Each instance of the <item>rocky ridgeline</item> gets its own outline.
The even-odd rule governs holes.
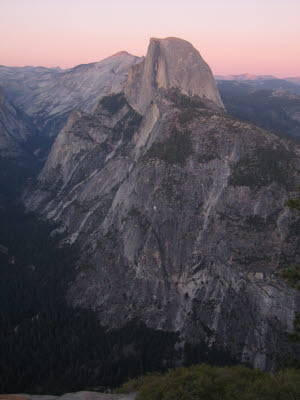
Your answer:
[[[279,275],[279,269],[298,260],[300,222],[297,215],[285,208],[285,201],[294,194],[300,179],[300,165],[299,148],[258,127],[238,121],[226,115],[210,70],[197,51],[188,43],[178,38],[151,39],[147,57],[131,67],[124,90],[101,99],[92,112],[74,111],[58,136],[38,180],[27,191],[24,199],[27,208],[60,223],[60,232],[66,232],[65,242],[77,242],[81,248],[81,258],[78,262],[79,271],[67,294],[68,300],[73,305],[94,309],[106,326],[117,327],[134,318],[141,319],[150,327],[179,332],[183,341],[193,343],[205,340],[208,346],[217,345],[226,349],[238,360],[266,369],[273,369],[283,354],[287,355],[294,351],[287,334],[293,329],[294,313],[298,306],[295,292],[287,287]]]
[[[81,65],[65,70],[40,67],[24,67],[24,68],[0,66],[0,83],[9,97],[14,103],[20,109],[33,119],[37,126],[43,131],[43,135],[56,136],[63,125],[72,109],[78,108],[84,111],[90,111],[102,97],[113,92],[118,92],[122,90],[126,81],[129,69],[132,65],[141,59],[125,52],[120,52],[99,62]]]

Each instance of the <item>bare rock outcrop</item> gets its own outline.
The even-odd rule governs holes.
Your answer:
[[[40,67],[27,67],[21,68],[0,66],[0,82],[7,93],[17,106],[32,118],[43,131],[43,135],[56,136],[64,124],[68,116],[72,109],[77,108],[83,111],[91,111],[101,98],[112,93],[117,93],[122,91],[127,80],[128,72],[133,64],[140,61],[140,58],[132,55],[124,51],[122,51],[101,61],[93,63],[80,65],[66,70],[51,69]]]
[[[290,144],[267,131],[250,124],[241,122],[226,115],[215,91],[208,92],[215,87],[208,81],[206,100],[196,83],[201,81],[194,63],[195,50],[184,42],[184,54],[179,39],[167,39],[162,41],[152,40],[148,54],[143,63],[133,68],[128,80],[126,96],[122,93],[103,98],[92,114],[75,111],[56,140],[47,162],[36,183],[26,191],[25,202],[28,210],[33,210],[61,224],[66,233],[66,242],[77,242],[81,249],[77,278],[69,285],[68,300],[72,305],[95,309],[102,322],[111,327],[117,327],[132,319],[142,319],[149,327],[179,332],[183,341],[193,343],[205,340],[208,346],[221,345],[239,360],[269,370],[274,369],[282,355],[294,351],[287,335],[293,330],[294,315],[299,303],[296,293],[285,284],[278,273],[282,267],[299,261],[300,224],[298,216],[284,207],[286,200],[295,193],[300,180],[299,146]],[[179,55],[187,57],[186,48],[191,50],[190,65],[184,61],[185,71],[173,70],[172,63]],[[180,44],[177,56],[170,56],[175,47]],[[144,89],[145,99],[140,96]]]
[[[16,395],[0,395],[0,400],[134,400],[136,396],[134,393],[126,395],[110,394],[106,393],[83,391],[78,392],[68,393],[60,396],[44,395],[30,395],[26,394]]]
[[[210,101],[221,109],[224,107],[211,71],[208,65],[202,58],[199,52],[188,42],[184,40],[170,37],[163,39],[151,38],[146,58],[142,62],[133,66],[129,74],[125,93],[130,104],[140,113],[144,115],[155,95],[158,89],[163,89],[168,90],[174,88],[178,89],[184,94],[190,96],[197,96],[203,99]]]

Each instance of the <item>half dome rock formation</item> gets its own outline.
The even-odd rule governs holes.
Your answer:
[[[170,37],[163,39],[151,38],[146,58],[140,63],[133,66],[129,74],[126,89],[126,95],[129,102],[138,112],[144,115],[148,107],[151,103],[156,93],[160,89],[168,90],[173,88],[178,89],[184,94],[190,96],[197,96],[203,99],[211,102],[220,109],[224,108],[214,79],[211,70],[198,51],[187,41],[177,38]]]
[[[288,143],[270,132],[232,118],[225,113],[210,71],[196,50],[187,42],[177,39],[152,40],[145,61],[131,68],[126,87],[126,97],[123,92],[102,98],[91,114],[75,110],[56,139],[43,170],[24,196],[26,207],[60,224],[59,231],[65,233],[64,241],[77,244],[81,249],[76,278],[69,285],[67,297],[71,305],[95,310],[104,326],[117,327],[133,319],[141,320],[152,328],[180,333],[182,341],[196,346],[204,341],[210,349],[213,345],[223,348],[240,361],[272,371],[279,362],[281,355],[295,352],[287,334],[292,331],[295,312],[298,306],[296,293],[286,285],[279,274],[280,268],[300,262],[300,218],[285,207],[286,200],[294,195],[300,182],[300,165],[299,146]]]

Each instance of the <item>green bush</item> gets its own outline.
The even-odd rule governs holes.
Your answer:
[[[300,214],[300,198],[298,197],[299,198],[291,198],[287,200],[286,205],[290,210],[297,210]],[[298,189],[299,193],[299,197],[300,196],[300,185]]]
[[[122,386],[118,391],[120,393],[127,393],[133,391],[138,391],[137,400],[229,400],[296,400],[300,398],[300,386],[299,371],[295,369],[287,369],[274,374],[264,372],[258,369],[254,370],[241,366],[218,368],[203,364],[187,368],[183,367],[170,371],[166,374],[149,374],[141,378],[130,381]]]
[[[300,290],[300,266],[298,265],[294,265],[296,266],[292,266],[282,269],[280,272],[280,273],[283,279],[285,279],[290,286],[295,289]]]

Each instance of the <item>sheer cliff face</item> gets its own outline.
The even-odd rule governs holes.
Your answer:
[[[176,38],[171,38],[161,39],[151,38],[146,58],[142,62],[131,69],[127,83],[126,90],[126,94],[130,104],[141,114],[145,113],[156,93],[160,89],[168,90],[173,88],[177,88],[184,94],[190,96],[198,96],[204,99],[209,100],[221,109],[224,107],[220,97],[211,71],[209,67],[202,58],[197,50],[189,43],[183,40]]]
[[[142,102],[142,91],[150,87],[148,80],[135,87],[135,98],[129,90],[137,67],[133,68],[128,80],[126,96],[122,93],[103,98],[92,113],[73,112],[64,128],[57,138],[45,166],[34,187],[29,188],[25,197],[26,207],[60,223],[66,234],[66,241],[79,243],[82,251],[77,278],[70,286],[68,298],[71,303],[96,310],[102,322],[111,326],[117,326],[133,318],[143,319],[150,327],[179,331],[185,341],[196,342],[204,338],[208,344],[219,343],[240,360],[268,369],[273,369],[281,352],[291,350],[286,331],[292,331],[296,300],[295,293],[284,284],[278,272],[281,267],[297,261],[299,244],[299,218],[284,207],[286,199],[295,191],[300,179],[299,147],[292,148],[285,142],[269,132],[231,118],[224,113],[220,103],[188,91],[189,83],[185,87],[190,96],[183,94],[183,83],[169,87],[179,75],[166,63],[164,72],[155,75],[162,87]],[[155,40],[151,44],[146,60],[138,68],[161,71],[160,63],[147,64],[148,55],[153,51]],[[167,46],[169,39],[158,42]]]

